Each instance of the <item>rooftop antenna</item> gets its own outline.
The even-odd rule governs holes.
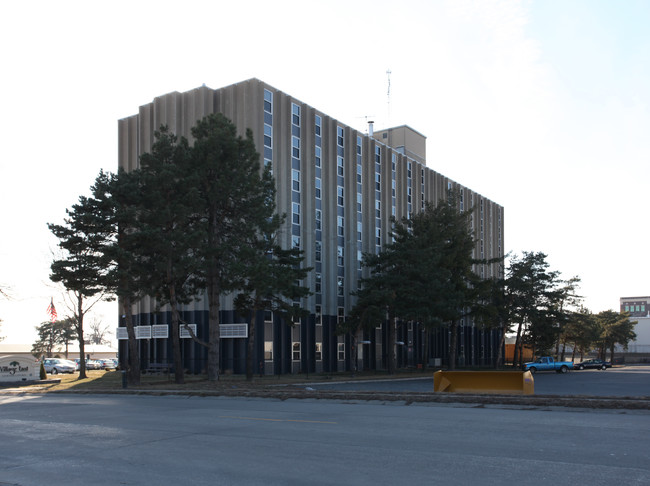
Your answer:
[[[391,112],[390,99],[391,93],[390,95],[391,87],[390,76],[392,73],[390,69],[390,68],[386,70],[387,78],[387,109],[388,113],[387,114],[388,124],[390,127],[390,118]]]

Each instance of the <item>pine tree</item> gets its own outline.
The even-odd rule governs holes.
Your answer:
[[[449,354],[449,365],[452,370],[456,363],[456,335],[458,323],[462,317],[476,311],[487,300],[486,285],[473,271],[473,265],[489,263],[472,258],[474,242],[469,226],[470,213],[458,211],[454,195],[450,192],[449,199],[441,200],[436,206],[429,204],[420,212],[394,223],[393,242],[386,245],[378,255],[364,254],[364,265],[370,269],[371,277],[361,280],[362,288],[357,294],[358,300],[344,328],[351,331],[385,322],[388,326],[388,347],[387,367],[390,372],[394,372],[395,318],[420,322],[427,329],[449,323],[451,335]]]
[[[514,360],[515,365],[522,362],[522,349],[525,340],[532,343],[536,336],[541,336],[541,331],[534,331],[530,336],[526,337],[526,332],[531,330],[531,326],[545,326],[552,321],[553,303],[556,297],[557,288],[560,281],[558,272],[549,270],[549,265],[546,260],[547,256],[540,252],[524,252],[522,257],[515,256],[511,258],[506,274],[506,304],[509,309],[509,321],[517,326]]]
[[[280,218],[274,217],[269,220],[269,226],[263,237],[259,238],[256,245],[249,246],[249,255],[245,257],[246,266],[245,270],[246,281],[235,299],[235,306],[241,314],[246,316],[248,328],[246,371],[247,380],[252,381],[254,368],[252,359],[255,347],[255,317],[259,311],[270,311],[279,316],[288,324],[292,325],[295,319],[302,317],[308,313],[301,306],[302,299],[310,293],[308,288],[301,286],[300,281],[305,279],[311,268],[302,268],[303,252],[298,248],[282,249],[275,240],[275,232],[280,226]]]
[[[208,371],[208,379],[214,381],[219,379],[220,319],[220,296],[244,287],[247,280],[246,254],[249,246],[255,243],[263,232],[272,214],[275,193],[273,177],[269,169],[261,170],[251,131],[247,130],[245,138],[237,135],[236,127],[223,114],[212,114],[198,122],[192,129],[193,142],[188,173],[193,178],[192,187],[198,191],[199,197],[197,228],[201,231],[200,241],[194,250],[203,262],[196,274],[198,280],[207,290],[209,310]]]
[[[105,244],[105,234],[101,229],[105,224],[103,213],[98,207],[96,199],[80,196],[79,202],[66,211],[67,216],[63,225],[48,224],[49,229],[59,240],[58,246],[65,253],[61,259],[57,259],[52,263],[50,279],[55,282],[61,282],[67,290],[73,294],[74,300],[74,316],[81,358],[85,355],[84,346],[83,324],[85,315],[95,303],[106,297],[105,291],[106,287],[107,267],[103,251]],[[81,359],[79,379],[86,378],[85,361]]]
[[[190,302],[198,295],[199,289],[193,285],[192,277],[200,270],[200,259],[194,249],[199,235],[196,231],[196,209],[197,193],[188,174],[189,146],[184,138],[179,139],[163,125],[155,134],[155,140],[151,152],[142,154],[139,185],[140,191],[137,207],[137,222],[134,238],[140,245],[137,262],[141,279],[138,285],[156,299],[158,305],[169,304],[171,312],[171,332],[176,383],[184,383],[184,368],[181,354],[179,325],[180,321],[179,306]]]

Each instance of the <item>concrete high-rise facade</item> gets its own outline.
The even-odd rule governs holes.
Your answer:
[[[271,165],[276,182],[278,211],[288,216],[281,236],[284,247],[297,246],[304,251],[305,265],[314,268],[304,283],[314,293],[303,302],[311,316],[290,326],[269,312],[257,318],[256,372],[281,373],[332,371],[362,368],[382,369],[386,362],[386,324],[357,336],[336,336],[336,326],[355,303],[352,293],[358,289],[360,278],[367,275],[361,265],[362,253],[377,253],[390,238],[391,217],[401,218],[421,210],[427,201],[436,202],[453,190],[458,194],[461,211],[473,208],[472,223],[476,242],[475,257],[488,259],[503,256],[504,215],[502,206],[426,167],[426,137],[406,125],[367,133],[361,132],[257,79],[250,80],[214,90],[204,86],[184,93],[174,92],[155,98],[153,102],[140,107],[138,114],[119,121],[119,166],[128,170],[137,169],[140,154],[151,151],[155,131],[164,123],[176,134],[191,139],[190,131],[198,119],[220,111],[236,125],[240,134],[251,128],[262,163]],[[169,322],[165,308],[158,309],[152,298],[145,298],[133,308],[142,339],[140,348],[144,361],[162,361],[172,357],[165,327]],[[462,323],[459,338],[459,356],[468,364],[490,364],[495,356],[499,333],[482,330],[468,320]],[[397,361],[400,366],[416,365],[423,354],[424,336],[417,323],[397,323]],[[222,340],[222,368],[242,373],[245,362],[245,338],[227,337]],[[198,337],[207,337],[207,301],[201,299],[183,308],[183,320],[195,323]],[[191,370],[200,371],[205,367],[205,351],[186,338],[183,344],[184,359]],[[444,363],[447,355],[447,333],[444,328],[429,335],[431,357]],[[243,321],[233,312],[232,295],[222,299],[222,322],[233,325]],[[498,276],[499,265],[485,265],[475,270],[485,278]]]

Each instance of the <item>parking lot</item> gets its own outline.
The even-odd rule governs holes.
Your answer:
[[[597,370],[575,370],[565,374],[560,374],[553,372],[538,372],[534,376],[535,395],[575,395],[605,397],[650,397],[650,366],[624,366],[611,368],[605,371]],[[401,392],[429,392],[433,390],[433,379],[431,374],[425,377],[415,379],[370,381],[337,383],[323,383],[309,384],[313,388],[319,390]]]

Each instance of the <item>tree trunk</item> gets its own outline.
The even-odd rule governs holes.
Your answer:
[[[424,371],[428,365],[429,359],[429,336],[428,329],[423,326],[423,342],[422,365],[422,370]]]
[[[127,381],[129,385],[136,386],[140,385],[140,376],[141,372],[140,365],[140,361],[138,349],[138,344],[135,335],[135,328],[133,324],[131,301],[130,297],[123,297],[122,304],[128,338],[128,354],[127,377]]]
[[[395,348],[396,344],[395,333],[395,320],[390,311],[389,310],[388,327],[388,339],[387,348],[388,352],[387,361],[387,370],[390,375],[395,374]]]
[[[614,352],[615,344],[612,344],[611,348],[610,349],[610,361],[613,365],[614,361]]]
[[[215,281],[216,277],[212,277],[208,285],[209,313],[209,337],[208,358],[207,369],[209,381],[219,381],[220,354],[220,324],[219,313],[220,307],[219,296],[219,290]]]
[[[175,287],[171,284],[170,289],[171,324],[172,332],[173,355],[175,374],[175,383],[180,384],[184,384],[184,368],[182,358],[180,342],[179,319],[175,291]]]
[[[255,347],[255,317],[257,313],[254,310],[249,313],[248,322],[248,340],[247,347],[246,370],[246,377],[247,381],[252,382],[253,380],[253,358]]]
[[[523,339],[520,341],[519,358],[519,369],[523,368],[524,363],[524,359],[523,354],[524,354],[523,350],[524,346]],[[536,355],[536,350],[534,345],[535,344],[531,345],[531,348],[533,359]]]
[[[522,322],[519,322],[518,326],[517,331],[514,349],[513,350],[513,367],[517,366],[519,350],[520,346],[521,336],[522,326]]]
[[[450,328],[451,334],[450,333],[449,356],[449,360],[448,369],[452,371],[456,369],[457,341],[457,321],[453,320],[450,324]]]
[[[502,327],[501,329],[502,333],[499,344],[496,358],[494,367],[497,369],[503,364],[502,361],[503,352],[505,341],[507,322],[504,322]]]
[[[85,357],[85,352],[83,330],[83,297],[81,293],[78,293],[77,296],[78,330],[78,337],[80,357],[79,368],[79,380],[87,378],[86,372]]]

